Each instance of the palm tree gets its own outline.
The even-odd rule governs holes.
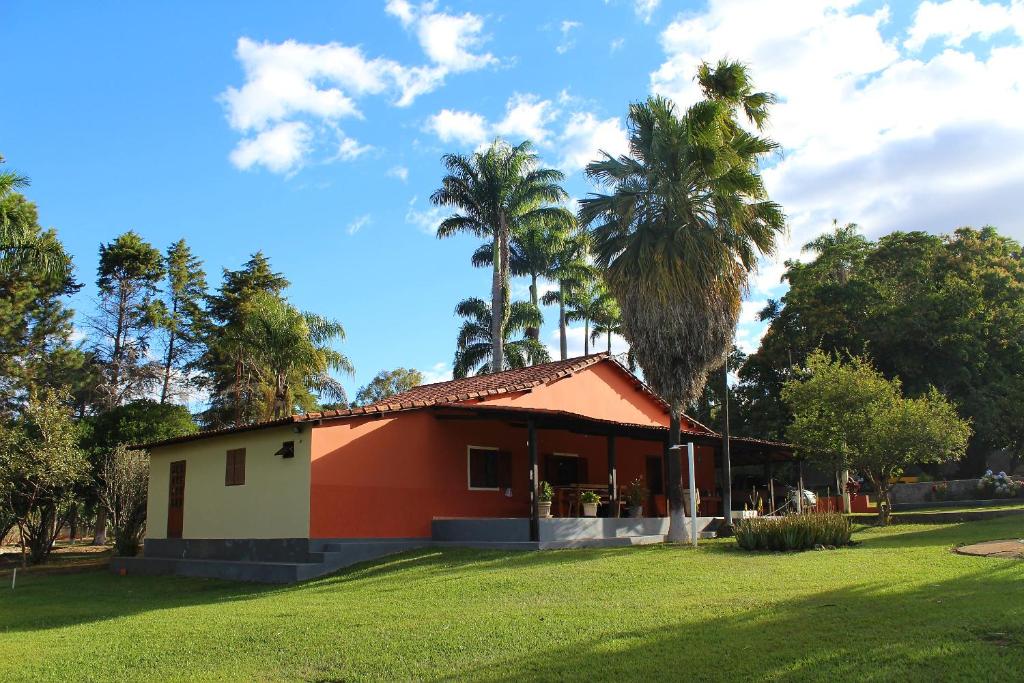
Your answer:
[[[606,336],[607,342],[607,353],[611,353],[613,335],[622,335],[622,329],[621,312],[617,303],[610,295],[607,299],[599,317],[594,320],[594,327],[590,335],[590,342],[596,344],[601,336]]]
[[[242,373],[254,378],[266,397],[265,418],[283,418],[297,406],[303,409],[312,409],[317,404],[312,392],[329,400],[346,401],[345,391],[341,383],[330,375],[331,371],[353,372],[352,364],[346,356],[330,346],[335,341],[345,340],[345,333],[341,324],[312,313],[300,311],[281,298],[272,294],[259,292],[247,303],[239,325],[227,335],[228,342],[236,348]]]
[[[604,269],[605,279],[621,308],[624,333],[647,380],[670,405],[669,447],[678,445],[681,408],[698,397],[710,371],[722,363],[738,319],[741,295],[760,254],[772,254],[786,222],[781,208],[769,199],[758,170],[758,161],[778,148],[775,142],[746,131],[736,119],[739,110],[757,127],[764,123],[772,96],[753,92],[745,67],[724,61],[715,68],[702,68],[698,76],[706,97],[678,117],[673,103],[657,96],[629,107],[630,153],[615,159],[609,155],[587,166],[588,177],[613,190],[611,194],[593,194],[581,202],[580,223],[591,228],[597,263]],[[680,450],[672,449],[669,458],[670,540],[684,539]]]
[[[558,304],[559,310],[560,358],[566,361],[568,352],[567,335],[567,301],[572,291],[586,282],[596,277],[593,267],[587,263],[587,233],[572,235],[565,239],[555,252],[546,277],[557,283],[558,289],[545,294],[541,302],[546,305]]]
[[[538,340],[526,336],[515,340],[508,339],[512,334],[525,331],[530,327],[540,327],[540,310],[530,302],[519,301],[511,303],[508,323],[505,327],[506,338],[502,347],[504,356],[502,363],[497,369],[492,366],[491,351],[493,347],[491,337],[492,307],[481,299],[474,297],[461,301],[456,307],[456,314],[466,319],[459,331],[452,376],[458,378],[516,368],[551,360],[546,349]]]
[[[510,241],[512,235],[544,220],[569,224],[573,218],[565,208],[553,205],[566,199],[567,195],[559,184],[565,176],[558,170],[539,167],[539,160],[528,140],[514,147],[501,140],[495,140],[489,148],[471,155],[447,154],[442,158],[448,173],[443,179],[441,187],[431,195],[434,205],[455,207],[459,211],[440,223],[437,233],[439,239],[463,232],[492,241],[491,331],[491,361],[487,367],[500,368],[504,360],[503,346],[510,309],[508,290],[510,267]]]
[[[509,267],[511,275],[530,277],[530,302],[539,309],[540,304],[539,291],[539,279],[550,278],[557,256],[576,229],[575,217],[567,213],[554,221],[546,219],[533,222],[514,232],[511,236],[510,244]],[[475,267],[493,266],[493,243],[489,241],[481,245],[472,255],[472,262]],[[540,326],[526,328],[526,336],[539,340]]]
[[[590,355],[590,322],[602,319],[605,315],[610,302],[615,301],[599,277],[592,277],[571,290],[567,298],[566,318],[571,321],[582,321],[584,325],[584,355]]]
[[[70,260],[57,240],[41,238],[35,219],[35,209],[17,192],[30,184],[29,179],[12,171],[1,171],[0,176],[0,272],[7,273],[24,268],[34,268],[48,275],[70,274]],[[0,155],[0,164],[5,162]],[[28,214],[34,218],[28,219]]]

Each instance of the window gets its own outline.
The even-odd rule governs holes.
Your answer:
[[[553,485],[572,485],[589,483],[586,458],[581,458],[573,454],[553,453],[545,457],[544,479]]]
[[[490,447],[468,446],[468,485],[470,490],[497,490],[510,486],[508,479],[509,457],[496,448]]]
[[[245,485],[245,458],[246,452],[244,448],[236,449],[228,450],[226,458],[225,486]]]

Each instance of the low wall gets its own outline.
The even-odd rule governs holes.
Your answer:
[[[635,537],[661,536],[668,533],[669,519],[660,517],[647,518],[545,518],[539,520],[539,543],[566,542],[600,539],[624,539]],[[435,518],[432,524],[432,537],[434,541],[473,543],[529,543],[529,518]],[[697,517],[698,535],[713,524],[716,518],[710,517]],[[686,519],[686,530],[690,530],[690,518]]]
[[[933,487],[942,482],[918,482],[894,484],[889,495],[894,506],[906,503],[916,503],[927,502],[931,499]],[[973,499],[978,497],[978,479],[965,479],[963,480],[949,480],[945,482],[948,486],[948,492],[945,498],[950,500],[965,499]]]
[[[144,542],[143,557],[150,558],[243,561],[250,562],[304,562],[310,550],[310,540],[305,538],[260,539],[161,539],[147,538]]]

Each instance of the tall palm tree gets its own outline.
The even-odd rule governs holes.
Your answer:
[[[607,344],[606,352],[611,353],[613,335],[622,335],[622,329],[621,312],[617,303],[613,298],[609,296],[606,301],[605,305],[601,311],[599,317],[594,320],[594,327],[590,334],[590,341],[595,344],[602,336],[606,336]]]
[[[565,208],[553,205],[566,199],[568,195],[559,184],[565,177],[559,170],[541,167],[529,140],[515,146],[496,139],[488,149],[469,155],[445,154],[443,161],[448,172],[439,189],[432,194],[431,200],[435,205],[454,207],[459,211],[439,224],[437,235],[440,239],[464,232],[492,241],[491,334],[491,361],[488,367],[500,368],[504,361],[504,330],[510,315],[508,288],[510,269],[510,241],[512,235],[541,220],[572,222],[571,214]]]
[[[346,401],[343,385],[329,373],[336,371],[352,374],[353,368],[348,358],[330,345],[334,342],[344,340],[345,334],[342,324],[312,313],[300,311],[279,297],[268,293],[260,292],[247,303],[239,325],[226,338],[238,348],[243,371],[255,378],[266,397],[265,418],[283,418],[296,407],[311,409],[316,403],[313,393],[333,401]]]
[[[41,238],[35,219],[26,221],[25,205],[32,206],[17,193],[30,184],[29,179],[12,171],[1,171],[0,176],[0,272],[9,273],[21,268],[33,268],[52,276],[70,272],[70,260],[57,240]],[[0,165],[5,161],[0,155]],[[33,208],[30,215],[36,215]]]
[[[702,68],[698,76],[706,97],[679,116],[671,101],[657,96],[629,107],[630,154],[614,158],[609,155],[587,166],[588,177],[613,190],[610,194],[593,194],[581,202],[580,223],[591,227],[597,263],[604,269],[605,279],[621,307],[625,335],[647,380],[670,405],[669,447],[678,445],[681,410],[701,392],[710,371],[722,363],[738,319],[741,296],[759,255],[773,253],[786,221],[780,207],[769,199],[758,169],[759,160],[778,149],[775,142],[744,130],[737,119],[740,112],[757,127],[765,123],[770,96],[754,92],[744,66],[724,61],[714,68]],[[684,539],[680,450],[669,450],[670,540]]]
[[[567,298],[566,318],[571,321],[582,321],[584,325],[584,355],[590,355],[590,324],[605,317],[607,308],[614,299],[599,276],[584,281],[579,286],[572,289]]]
[[[540,310],[530,302],[519,301],[511,303],[508,323],[504,329],[506,337],[502,346],[504,356],[501,365],[496,368],[492,365],[491,321],[492,307],[481,299],[473,297],[461,301],[456,307],[456,314],[466,319],[459,331],[452,376],[458,378],[516,368],[550,360],[547,350],[538,340],[526,336],[513,340],[508,338],[513,334],[526,331],[531,326],[538,327],[540,323]]]
[[[545,294],[541,302],[546,305],[558,304],[559,310],[560,360],[566,360],[568,355],[567,332],[567,301],[572,291],[596,276],[594,269],[587,261],[587,250],[588,238],[586,233],[571,235],[561,243],[554,256],[547,274],[547,278],[557,283],[558,289]]]
[[[509,269],[512,276],[524,276],[530,279],[530,302],[540,310],[539,280],[550,278],[558,255],[576,229],[575,217],[567,212],[554,220],[544,219],[532,222],[513,232],[510,241]],[[489,241],[481,245],[472,255],[472,262],[475,267],[493,266],[493,244]],[[539,340],[540,326],[526,328],[526,336]]]

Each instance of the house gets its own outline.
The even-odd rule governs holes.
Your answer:
[[[668,405],[609,354],[597,354],[481,376],[424,385],[371,406],[297,415],[253,425],[221,429],[149,444],[150,478],[144,558],[118,558],[113,567],[121,573],[173,573],[282,582],[300,580],[381,555],[428,544],[458,544],[482,547],[531,549],[658,542],[666,534],[665,457],[669,422]],[[701,495],[701,525],[706,528],[721,512],[718,466],[722,437],[694,420],[683,417],[680,440],[695,443],[695,480]],[[731,440],[732,461],[765,463],[789,459],[793,454],[786,444],[750,439]],[[625,517],[621,502],[624,484],[640,478],[648,490],[642,518]],[[537,481],[548,481],[555,489],[554,518],[539,518],[535,495]],[[590,489],[603,494],[602,517],[582,518],[577,504],[580,491]]]

